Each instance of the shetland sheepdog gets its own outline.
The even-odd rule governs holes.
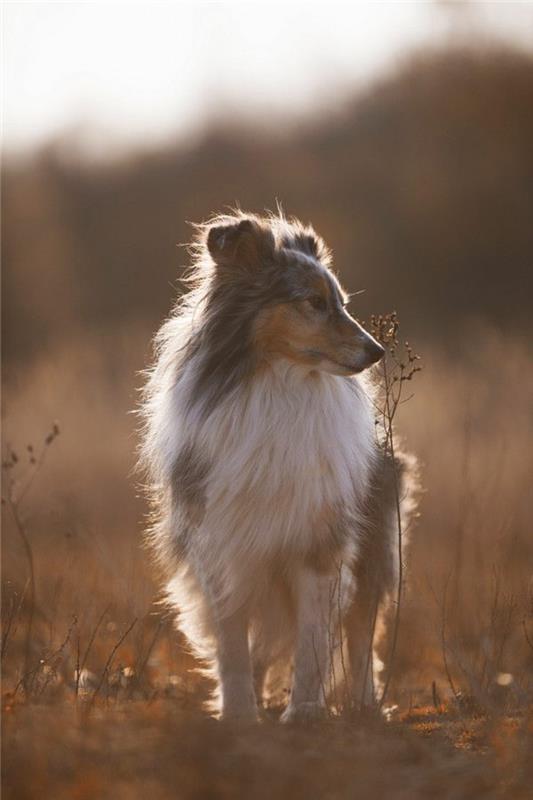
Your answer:
[[[397,509],[394,482],[405,469],[384,456],[375,436],[374,389],[366,371],[382,358],[384,349],[347,311],[347,297],[331,268],[331,253],[313,229],[281,214],[263,217],[237,211],[198,226],[190,278],[192,285],[156,335],[154,361],[144,390],[141,460],[147,472],[154,517],[147,535],[165,576],[166,598],[195,654],[209,664],[218,683],[219,710],[224,718],[257,719],[269,670],[279,663],[292,665],[292,690],[282,721],[306,720],[322,716],[326,708],[333,649],[341,647],[354,707],[373,705],[375,684],[370,657],[376,620],[397,579]]]

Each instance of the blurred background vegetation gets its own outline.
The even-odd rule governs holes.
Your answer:
[[[227,119],[192,140],[142,155],[128,155],[109,163],[79,162],[55,144],[21,162],[5,164],[3,181],[4,353],[7,364],[39,356],[45,349],[82,334],[142,325],[148,334],[167,311],[186,254],[175,246],[191,239],[188,224],[235,203],[258,212],[281,203],[285,210],[313,223],[334,249],[336,267],[350,291],[364,290],[353,309],[361,316],[396,308],[404,325],[420,342],[437,341],[457,349],[469,323],[480,320],[523,335],[529,333],[533,235],[533,56],[503,48],[459,49],[420,53],[336,110],[305,121],[293,130],[274,132]]]

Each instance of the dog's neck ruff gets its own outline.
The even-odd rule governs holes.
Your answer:
[[[366,493],[369,473],[375,448],[374,422],[371,403],[361,379],[349,379],[316,372],[280,360],[231,392],[206,418],[187,403],[187,384],[192,381],[186,370],[175,388],[177,404],[182,430],[175,437],[193,448],[208,469],[206,488],[206,511],[202,528],[227,528],[227,536],[234,537],[240,534],[246,538],[245,549],[265,550],[287,546],[304,548],[312,537],[314,522],[320,515],[346,505],[356,514]]]

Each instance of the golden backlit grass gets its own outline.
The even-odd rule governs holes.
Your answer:
[[[421,348],[425,369],[399,413],[398,429],[422,463],[421,519],[412,533],[395,674],[391,688],[389,721],[333,719],[310,729],[287,729],[277,725],[275,707],[258,728],[243,730],[209,719],[201,709],[210,686],[192,670],[194,663],[157,603],[157,583],[141,543],[143,505],[134,484],[135,419],[128,413],[135,403],[136,372],[146,359],[147,331],[137,330],[74,342],[9,378],[4,397],[4,462],[17,461],[4,472],[4,491],[11,490],[34,563],[35,599],[29,640],[30,599],[28,554],[8,504],[4,505],[3,566],[3,767],[6,798],[327,797],[526,797],[531,783],[533,632],[531,581],[533,558],[530,499],[533,376],[525,347],[486,331],[472,333],[455,357]],[[23,499],[17,499],[40,459],[45,455]],[[55,419],[60,435],[44,443]]]

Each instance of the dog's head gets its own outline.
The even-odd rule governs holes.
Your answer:
[[[250,321],[249,333],[258,354],[268,360],[283,358],[316,369],[339,375],[355,374],[371,366],[383,356],[384,349],[346,310],[346,295],[330,268],[331,256],[322,239],[310,228],[281,217],[261,218],[246,213],[232,217],[219,218],[206,227],[205,242],[213,263],[215,294],[232,297],[234,315],[240,313]]]

